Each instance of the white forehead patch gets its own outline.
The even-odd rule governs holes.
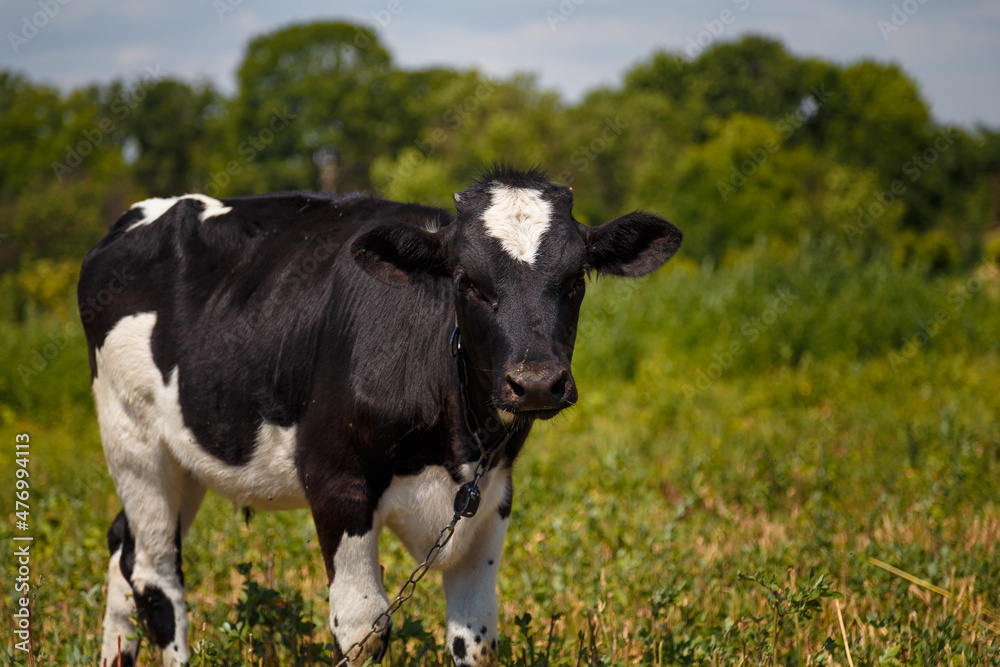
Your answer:
[[[490,205],[483,214],[486,230],[489,235],[499,240],[505,251],[513,258],[531,265],[534,261],[543,235],[550,225],[551,211],[551,204],[543,199],[540,191],[536,190],[511,187],[497,184],[491,189],[492,199]]]
[[[203,222],[209,218],[229,213],[233,208],[225,206],[220,200],[200,194],[190,194],[179,197],[167,198],[152,198],[133,204],[132,209],[141,209],[143,218],[129,226],[126,231],[131,231],[137,227],[150,224],[158,219],[179,201],[185,199],[192,199],[200,202],[205,206],[198,218]]]

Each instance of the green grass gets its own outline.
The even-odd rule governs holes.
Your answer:
[[[1000,543],[1000,278],[995,267],[978,267],[962,275],[936,276],[813,240],[797,248],[757,247],[714,268],[683,261],[649,279],[632,283],[601,279],[590,286],[575,364],[581,404],[552,422],[538,425],[515,469],[515,508],[499,579],[503,662],[520,665],[788,665],[849,664],[838,620],[839,607],[854,665],[1000,664],[1000,565],[996,545]],[[30,432],[36,664],[92,665],[98,651],[107,553],[104,532],[119,508],[102,459],[89,393],[86,353],[78,333],[25,383],[16,368],[66,329],[60,320],[34,316],[0,331],[8,377],[0,377],[0,413],[5,441],[0,478],[13,480],[13,433]],[[233,505],[211,493],[184,547],[195,665],[320,664],[320,650],[332,641],[326,625],[325,576],[308,512],[257,515],[247,527]],[[397,622],[387,665],[449,665],[443,641],[444,607],[439,576],[431,574]],[[393,537],[383,536],[386,590],[396,591],[415,564]],[[12,585],[1,596],[0,658],[26,665],[11,636]],[[950,592],[948,598],[876,566],[876,558]],[[13,497],[5,492],[0,540],[12,545]],[[0,580],[12,581],[12,548],[0,549]],[[948,315],[932,333],[927,329],[940,310]],[[140,664],[156,664],[153,654],[144,649]]]

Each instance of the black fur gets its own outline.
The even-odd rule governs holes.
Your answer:
[[[509,480],[506,486],[504,495],[498,509],[499,514],[502,519],[506,519],[509,517],[512,510],[513,494],[513,484],[512,480]]]
[[[150,640],[158,647],[163,648],[175,640],[175,618],[172,604],[163,592],[157,586],[147,585],[143,591],[135,593],[135,601],[139,614]]]
[[[379,201],[364,195],[329,197],[301,193],[225,200],[232,213],[200,221],[201,202],[183,199],[154,223],[126,232],[127,224],[120,223],[86,258],[79,288],[81,305],[91,293],[112,280],[111,271],[117,266],[130,265],[128,286],[86,328],[91,355],[120,317],[155,310],[154,357],[166,384],[175,365],[181,377],[180,400],[186,424],[205,447],[221,460],[234,466],[248,462],[253,453],[254,436],[263,418],[284,427],[301,421],[312,384],[312,374],[332,301],[345,292],[334,276],[340,246],[363,225],[400,224],[423,216],[436,222],[448,214],[438,210]],[[122,219],[134,224],[136,211],[129,211]],[[232,387],[246,387],[249,391],[233,392]]]
[[[127,519],[122,510],[112,525],[112,530],[115,530],[117,526],[120,526],[120,545],[122,549],[119,565],[121,571],[126,581],[131,585],[132,579],[132,575],[135,563],[135,543],[134,538],[129,527]],[[109,545],[110,543],[110,530],[109,532]],[[121,522],[119,525],[119,518]]]
[[[452,651],[455,658],[459,660],[464,659],[467,654],[467,650],[465,641],[463,638],[459,637],[454,640],[452,647]]]
[[[96,353],[117,321],[138,313],[155,312],[152,355],[165,385],[178,373],[182,418],[201,446],[224,463],[243,466],[253,458],[256,434],[262,422],[297,427],[296,464],[316,525],[329,576],[334,577],[333,557],[342,535],[362,535],[371,528],[374,509],[394,475],[413,475],[430,465],[444,466],[458,482],[461,466],[480,457],[466,426],[456,361],[448,353],[449,336],[458,321],[470,374],[469,403],[490,444],[505,435],[495,408],[516,414],[513,436],[495,466],[509,466],[520,451],[535,419],[550,417],[577,400],[570,365],[587,269],[622,275],[643,275],[666,261],[681,243],[678,229],[650,214],[634,213],[592,230],[572,218],[572,189],[551,183],[539,169],[522,172],[498,165],[456,196],[457,218],[440,209],[386,201],[362,194],[336,196],[292,192],[222,200],[232,211],[200,221],[204,203],[183,198],[152,223],[129,229],[143,216],[139,209],[126,212],[84,261],[78,293],[93,375],[97,375]],[[511,257],[482,224],[495,189],[502,186],[534,189],[551,206],[551,218],[532,266]],[[135,596],[152,638],[160,645],[173,639],[173,613],[163,592],[151,587]],[[122,548],[122,573],[131,581],[135,544],[123,513],[118,515],[108,535],[109,549]],[[528,393],[511,374],[527,367],[536,386]],[[512,489],[508,487],[499,509],[501,518],[511,515]]]
[[[588,260],[591,267],[603,273],[627,277],[637,277],[650,273],[672,257],[680,247],[683,235],[674,225],[651,214],[639,212],[634,212],[603,225],[592,234],[588,250]]]
[[[154,586],[148,586],[141,592],[135,589],[132,578],[135,564],[135,545],[134,538],[123,510],[117,516],[108,532],[108,542],[112,555],[121,547],[120,570],[133,589],[135,602],[141,619],[151,640],[161,649],[174,640],[175,620],[171,602],[160,589]],[[183,574],[181,565],[180,526],[178,526],[175,538],[176,552],[176,568],[183,586]]]
[[[114,661],[110,667],[135,667],[135,659],[132,655],[123,653],[120,660],[116,657]]]
[[[107,534],[107,539],[109,551],[112,556],[122,545],[125,539],[125,534],[128,529],[126,517],[124,511],[120,511],[109,528]]]
[[[181,527],[180,520],[178,520],[175,536],[175,569],[181,586],[183,587],[184,583],[184,578],[182,558],[182,548]]]

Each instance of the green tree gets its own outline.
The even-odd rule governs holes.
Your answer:
[[[647,62],[637,65],[625,75],[624,90],[629,93],[641,91],[655,92],[668,98],[688,113],[701,118],[712,116],[725,118],[734,113],[760,116],[775,122],[797,112],[812,97],[823,96],[822,89],[834,67],[821,61],[799,58],[789,53],[779,41],[766,37],[751,35],[734,42],[715,43],[693,60],[688,60],[679,55],[662,51],[655,53]],[[692,125],[692,139],[698,140],[706,138],[701,128]]]
[[[700,119],[695,120],[671,99],[652,91],[628,91],[604,89],[592,92],[579,105],[566,109],[561,131],[566,148],[560,158],[563,162],[555,172],[559,180],[575,187],[577,218],[592,224],[598,224],[634,208],[655,208],[655,212],[671,217],[673,211],[663,197],[664,184],[674,169],[678,155],[694,127],[701,124]]]
[[[391,57],[372,30],[343,21],[292,26],[252,39],[237,75],[238,93],[229,111],[233,129],[223,165],[235,160],[241,173],[232,174],[232,191],[317,187],[317,171],[312,158],[322,148],[338,152],[340,165],[337,189],[343,190],[368,188],[368,162],[392,145],[392,112],[401,92],[392,79]]]
[[[47,177],[52,174],[50,163],[59,154],[60,140],[65,122],[66,106],[58,91],[46,86],[34,85],[22,76],[8,71],[0,71],[0,144],[3,148],[0,152],[0,195],[12,196],[22,191],[31,180],[40,176]]]
[[[428,120],[418,135],[394,155],[381,156],[372,163],[372,183],[387,196],[414,201],[430,201],[450,207],[452,194],[468,185],[471,177],[493,162],[505,162],[520,166],[539,165],[556,174],[565,162],[559,158],[565,152],[562,108],[555,93],[539,90],[534,77],[519,75],[505,81],[490,80],[474,70],[455,75],[447,85],[434,92],[425,109]]]
[[[881,178],[890,180],[899,176],[905,162],[928,144],[931,117],[928,106],[920,94],[917,84],[896,65],[866,60],[840,69],[830,85],[830,97],[816,112],[810,132],[816,138],[817,148],[828,151],[842,161],[877,170]]]
[[[103,103],[108,97],[108,89],[92,86],[74,91],[65,96],[48,87],[37,85],[18,75],[0,72],[0,162],[0,272],[16,270],[37,259],[79,259],[107,228],[109,218],[121,212],[129,185],[127,169],[113,140],[114,123],[102,113]]]
[[[212,115],[219,109],[221,98],[211,86],[206,84],[196,88],[177,80],[164,78],[132,91],[131,96],[134,106],[119,106],[118,115],[122,116],[116,138],[121,145],[133,151],[131,169],[134,180],[154,196],[175,195],[190,191],[198,180],[198,161],[205,154]]]

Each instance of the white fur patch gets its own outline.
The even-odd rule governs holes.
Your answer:
[[[429,466],[416,475],[395,476],[378,503],[370,532],[360,536],[343,536],[334,557],[335,576],[329,590],[331,628],[343,650],[347,650],[368,632],[376,618],[389,604],[382,582],[378,556],[378,535],[383,525],[388,526],[401,540],[417,561],[422,561],[441,530],[453,517],[453,500],[458,487],[444,466]],[[443,570],[448,604],[449,636],[468,638],[469,658],[465,663],[478,666],[497,665],[493,648],[497,625],[496,577],[508,520],[501,519],[497,510],[504,498],[510,470],[491,470],[481,482],[482,502],[475,517],[462,519],[457,525],[453,537],[435,560],[432,568]],[[382,649],[382,637],[375,635],[369,641],[351,664],[359,664]],[[470,480],[475,464],[468,464],[462,468],[463,478]]]
[[[456,656],[455,664],[489,667],[496,667],[497,612],[496,579],[509,518],[501,518],[498,509],[505,497],[510,469],[496,469],[487,473],[480,484],[482,495],[480,507],[474,517],[461,519],[456,526],[454,535],[435,560],[433,569],[442,570],[447,603],[447,632],[449,649],[454,651],[457,639],[465,652]],[[379,501],[377,514],[400,539],[418,562],[424,558],[442,529],[454,516],[453,502],[458,486],[446,469],[440,466],[429,466],[416,475],[395,477]],[[471,479],[475,464],[463,465],[462,479]]]
[[[498,619],[496,581],[504,541],[509,519],[501,519],[498,513],[493,512],[469,545],[463,559],[442,575],[447,602],[447,643],[455,658],[455,663],[477,667],[494,667],[498,664],[496,648]],[[465,655],[461,655],[456,650],[460,643]]]
[[[96,353],[98,373],[93,385],[99,416],[102,420],[102,434],[106,431],[130,434],[128,438],[105,438],[105,446],[135,447],[137,456],[147,456],[133,440],[147,443],[143,449],[156,445],[165,451],[154,452],[157,456],[168,455],[202,484],[242,505],[268,510],[302,508],[307,505],[294,462],[296,431],[294,426],[286,428],[264,422],[258,430],[253,457],[246,465],[230,465],[209,454],[184,423],[178,397],[179,371],[174,367],[165,386],[152,357],[151,339],[156,320],[156,313],[141,313],[121,319],[108,334],[103,345]]]
[[[505,251],[513,258],[531,265],[534,261],[543,235],[550,225],[551,211],[551,204],[543,199],[539,190],[517,188],[496,184],[491,191],[492,197],[491,204],[483,214],[486,230],[489,235],[499,240]]]
[[[131,615],[135,608],[133,590],[122,573],[120,567],[121,547],[111,557],[109,565],[106,611],[103,626],[102,663],[112,664],[120,650],[123,655],[134,655],[138,648],[139,640],[127,638],[136,634],[130,620]]]
[[[417,560],[422,560],[433,544],[441,528],[448,524],[454,513],[454,498],[459,486],[443,466],[428,466],[416,475],[396,476],[381,497],[377,509],[378,514]],[[454,536],[439,554],[432,569],[447,570],[464,561],[468,552],[474,549],[498,513],[497,509],[504,498],[509,470],[490,470],[480,482],[482,497],[477,514],[471,518],[464,518],[457,524]],[[470,463],[463,466],[463,479],[471,479],[475,464]]]
[[[152,356],[151,339],[158,316],[148,311],[120,319],[96,353],[97,374],[93,386],[108,465],[127,511],[135,520],[136,558],[132,579],[138,588],[156,584],[168,598],[175,610],[176,640],[163,651],[164,662],[172,666],[187,661],[187,622],[182,589],[174,571],[174,539],[178,516],[182,517],[182,533],[186,531],[207,486],[243,505],[266,509],[288,509],[308,506],[294,463],[296,427],[283,428],[266,422],[258,429],[254,453],[248,464],[236,466],[223,463],[204,449],[184,423],[178,398],[179,370],[175,366],[165,384]],[[443,466],[428,466],[417,475],[395,476],[379,501],[369,534],[353,537],[344,535],[334,557],[335,576],[330,588],[331,627],[343,649],[365,634],[379,613],[388,606],[378,559],[378,535],[383,524],[392,529],[416,558],[421,561],[453,514],[453,502],[458,485]],[[439,554],[433,568],[445,571],[443,579],[448,602],[449,647],[464,646],[464,663],[482,667],[497,665],[494,647],[497,625],[496,576],[508,520],[500,517],[498,510],[505,497],[510,469],[494,469],[481,480],[482,501],[476,516],[460,520],[450,542]],[[124,630],[131,603],[123,578],[116,574],[119,554],[111,559],[110,594],[103,657],[117,650],[117,638]],[[382,637],[375,637],[365,645],[361,660],[381,652]],[[475,466],[463,465],[461,479],[470,480]]]
[[[152,198],[133,204],[132,209],[140,208],[143,214],[143,218],[129,226],[126,231],[131,231],[137,227],[150,224],[158,219],[175,205],[179,200],[189,199],[201,202],[205,206],[198,219],[203,222],[209,218],[229,213],[233,208],[224,205],[221,201],[201,194],[189,194],[184,196],[169,198]]]
[[[389,605],[389,600],[382,585],[378,551],[379,526],[375,525],[369,532],[361,536],[351,536],[344,534],[334,555],[335,575],[329,589],[331,630],[337,638],[342,650],[348,651],[354,665],[362,665],[367,658],[380,654],[383,642],[381,636],[375,635],[359,650],[350,651],[350,647],[370,630],[374,621]]]

